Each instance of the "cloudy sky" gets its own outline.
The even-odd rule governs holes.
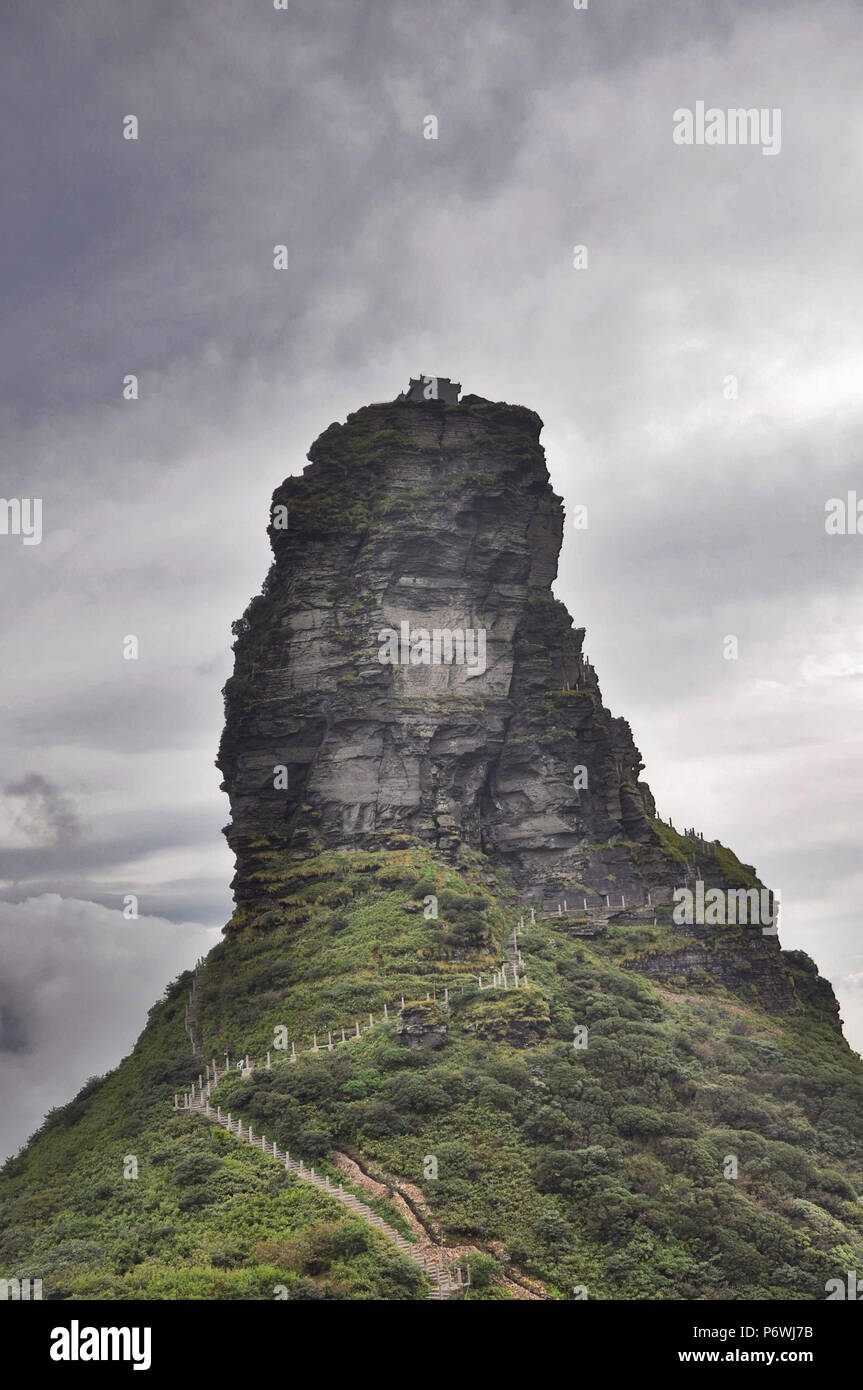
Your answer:
[[[44,499],[42,544],[0,534],[3,715],[0,733],[0,1157],[17,1148],[44,1114],[126,1053],[166,982],[212,944],[230,912],[231,859],[219,831],[228,814],[214,762],[222,718],[220,689],[230,670],[230,627],[266,574],[268,496],[326,426],[366,402],[391,398],[418,372],[459,378],[467,391],[537,409],[553,481],[569,508],[588,506],[588,530],[567,527],[557,592],[582,626],[610,708],[630,719],[662,814],[730,844],[783,894],[783,944],[809,950],[837,989],[851,1043],[863,1048],[863,938],[860,933],[863,649],[862,536],[826,534],[825,503],[862,486],[863,325],[860,265],[863,27],[859,4],[755,0],[590,0],[587,11],[558,0],[293,0],[284,12],[267,0],[90,0],[50,7],[6,0],[0,25],[0,99],[3,103],[2,495]],[[707,107],[781,110],[781,147],[675,144],[674,111]],[[124,895],[139,896],[139,920],[123,919]],[[288,245],[288,270],[273,269],[273,246]],[[123,400],[123,377],[134,373],[140,399]],[[139,660],[123,660],[126,636],[138,637]],[[126,116],[137,116],[138,140],[122,138]],[[738,637],[738,660],[723,658],[726,636]],[[587,247],[587,268],[574,268],[574,246]]]

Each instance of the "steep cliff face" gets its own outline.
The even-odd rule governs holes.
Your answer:
[[[550,747],[541,757],[525,721],[527,702],[555,688],[568,697],[566,724],[590,724],[598,808],[611,825],[623,826],[621,775],[613,759],[610,721],[598,705],[598,691],[580,656],[581,637],[550,596],[562,531],[562,503],[552,492],[538,440],[540,420],[528,410],[472,401],[456,407],[434,402],[369,407],[326,431],[310,451],[311,468],[276,491],[273,508],[288,508],[288,530],[271,529],[275,559],[263,599],[252,605],[240,626],[235,677],[227,689],[227,725],[220,758],[232,807],[231,845],[238,857],[238,886],[242,894],[244,847],[259,836],[291,848],[384,846],[401,832],[450,850],[460,842],[517,856],[575,844],[579,834],[571,771]],[[404,631],[469,631],[473,665],[416,660],[380,662],[381,633]],[[287,765],[288,791],[274,789],[273,767]],[[639,831],[647,834],[639,800]]]
[[[618,889],[669,881],[668,864],[652,822],[654,808],[628,724],[605,710],[595,673],[582,656],[583,635],[551,593],[562,538],[563,506],[551,489],[534,412],[470,398],[457,407],[436,401],[370,406],[327,430],[310,450],[311,468],[282,484],[273,497],[273,517],[288,525],[269,529],[276,559],[263,591],[238,625],[236,671],[226,690],[227,723],[219,760],[233,811],[228,837],[238,861],[237,893],[242,897],[249,844],[260,841],[295,850],[384,846],[401,833],[451,851],[463,842],[511,865],[521,885],[538,893],[557,874],[583,884],[588,895],[605,894],[610,862],[622,873]],[[405,624],[411,633],[452,630],[476,633],[473,664],[425,661],[416,641],[407,662],[381,663],[382,632],[402,633]],[[608,852],[622,841],[636,841],[649,851],[637,873],[631,854]],[[274,785],[279,764],[287,768],[287,788]],[[603,847],[594,864],[589,846]]]
[[[708,886],[753,886],[759,881],[727,851],[693,836],[683,837],[659,822],[629,725],[605,709],[595,671],[582,654],[584,633],[552,594],[563,530],[563,505],[551,488],[535,412],[468,396],[461,404],[399,401],[366,407],[326,430],[311,448],[305,474],[287,479],[274,493],[270,531],[275,560],[262,592],[236,626],[236,668],[226,688],[226,727],[218,759],[233,812],[227,835],[238,864],[234,887],[242,924],[270,903],[279,886],[271,871],[274,857],[300,858],[327,850],[386,849],[418,842],[455,861],[468,848],[507,871],[522,902],[547,908],[561,902],[597,915],[669,905],[674,888],[698,877]],[[748,985],[753,961],[778,957],[778,941],[754,931],[713,960],[726,983],[741,951]],[[433,649],[435,631],[467,634],[463,662]],[[774,1003],[795,1004],[791,986],[777,978]],[[668,974],[669,961],[657,956],[656,973]]]

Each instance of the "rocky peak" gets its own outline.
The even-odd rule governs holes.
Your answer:
[[[757,885],[754,871],[693,833],[685,838],[659,820],[629,725],[606,710],[595,672],[583,655],[583,633],[553,594],[564,519],[562,502],[552,489],[539,437],[543,422],[529,409],[468,396],[459,403],[404,398],[364,408],[325,430],[312,447],[304,474],[287,478],[274,493],[269,532],[275,559],[262,591],[235,626],[236,671],[226,687],[226,726],[218,758],[233,815],[226,833],[238,863],[234,886],[238,905],[253,906],[262,896],[262,859],[287,854],[294,859],[325,850],[388,849],[418,841],[451,858],[475,850],[506,871],[523,901],[547,909],[563,902],[597,917],[622,909],[647,916],[696,874],[708,885]],[[760,958],[778,954],[778,941],[753,931],[750,944]]]
[[[583,635],[551,593],[562,536],[563,509],[549,482],[536,415],[527,409],[468,398],[456,408],[438,400],[369,406],[326,430],[309,452],[311,466],[275,491],[270,531],[275,560],[263,592],[238,626],[236,672],[227,689],[227,725],[219,759],[233,808],[229,840],[241,861],[245,839],[264,836],[285,846],[346,848],[379,844],[398,832],[454,848],[460,841],[503,858],[530,880],[558,863],[570,871],[572,852],[587,839],[650,839],[651,794],[637,778],[642,764],[627,725],[604,710],[595,675],[582,656]],[[574,766],[586,767],[587,789],[574,791]],[[278,765],[286,767],[287,788],[272,785]]]

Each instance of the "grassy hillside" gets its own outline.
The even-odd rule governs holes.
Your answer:
[[[836,1031],[814,968],[802,953],[785,953],[777,966],[793,983],[799,1011],[777,1018],[704,978],[681,989],[639,976],[639,957],[686,946],[685,928],[664,924],[610,928],[599,938],[575,938],[565,922],[541,921],[521,935],[528,988],[479,992],[469,978],[498,964],[519,908],[507,884],[482,857],[465,852],[459,871],[410,843],[377,853],[327,854],[297,864],[260,854],[260,884],[272,890],[265,911],[239,913],[202,972],[197,1024],[206,1057],[273,1054],[273,1069],[226,1076],[211,1099],[334,1176],[333,1150],[347,1154],[405,1196],[447,1246],[473,1246],[471,1299],[508,1297],[501,1276],[538,1280],[550,1297],[569,1298],[582,1286],[593,1299],[822,1299],[826,1280],[863,1265],[863,1066]],[[420,1299],[428,1292],[423,1276],[392,1245],[331,1200],[282,1173],[274,1162],[195,1117],[172,1114],[170,1098],[199,1072],[182,1027],[189,974],[170,986],[129,1059],[56,1112],[0,1177],[0,1274],[43,1278],[46,1298],[272,1298],[278,1284],[292,1297]],[[289,1064],[273,1044],[279,1027],[300,1044],[375,1014],[402,995],[449,1029],[445,1047],[422,1055],[396,1044],[397,1015],[350,1043]],[[377,1210],[409,1234],[402,1207],[382,1197]],[[438,920],[426,920],[421,904],[430,893],[438,897]],[[137,1158],[138,1179],[122,1176],[129,1157]],[[573,1045],[577,1027],[587,1027],[587,1047]]]

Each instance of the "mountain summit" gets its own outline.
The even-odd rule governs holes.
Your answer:
[[[236,626],[236,671],[226,688],[226,726],[219,757],[233,816],[226,833],[237,861],[235,929],[264,921],[279,889],[258,872],[274,855],[396,848],[413,841],[456,863],[468,848],[507,873],[524,907],[599,923],[621,918],[650,921],[680,887],[704,893],[761,889],[753,869],[693,831],[684,837],[659,820],[629,724],[605,709],[596,672],[583,653],[584,634],[552,594],[564,524],[562,501],[552,490],[539,435],[543,424],[533,411],[469,396],[459,405],[423,398],[366,407],[325,431],[309,451],[311,466],[274,493],[270,532],[275,559],[263,591]],[[679,952],[640,960],[643,973],[713,976],[745,992],[759,981],[774,1007],[792,1011],[799,1002],[792,975],[780,965],[775,922],[717,935],[707,917]]]
[[[534,412],[456,392],[427,398],[416,381],[397,401],[362,408],[313,444],[308,469],[277,487],[270,515],[273,568],[239,623],[218,763],[230,801],[236,908],[220,945],[165,990],[129,1058],[55,1112],[0,1177],[0,1277],[40,1280],[47,1298],[819,1300],[863,1265],[863,1065],[843,1039],[834,993],[805,953],[781,951],[773,895],[728,848],[658,818],[629,725],[607,711],[579,629],[553,594],[564,508],[551,488]]]

